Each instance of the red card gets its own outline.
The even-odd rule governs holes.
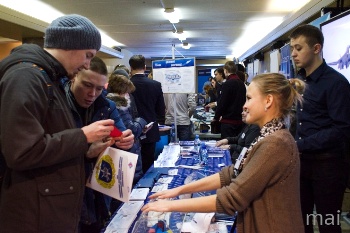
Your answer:
[[[110,136],[111,137],[118,137],[122,136],[122,132],[114,126],[114,129],[111,131]]]

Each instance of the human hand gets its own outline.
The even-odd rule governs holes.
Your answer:
[[[151,199],[157,199],[155,198],[161,199],[177,197],[180,194],[178,188],[172,188],[174,189],[170,189],[162,191],[155,193],[148,197]]]
[[[230,149],[230,145],[221,145],[220,148],[223,149]]]
[[[153,122],[152,122],[148,124],[143,128],[142,133],[145,134],[153,127]]]
[[[113,127],[114,121],[110,119],[106,119],[108,120],[103,120],[97,121],[89,125],[85,126],[81,128],[83,131],[87,139],[88,143],[92,143],[97,141],[101,141],[106,138],[109,137],[110,132],[113,130],[114,126]]]
[[[209,108],[214,108],[216,106],[215,102],[210,102],[212,103],[208,103],[207,106],[211,107]]]
[[[154,211],[157,212],[171,212],[171,206],[173,201],[167,200],[156,200],[158,201],[153,201],[148,203],[144,206],[142,207],[141,211],[144,212]]]
[[[217,141],[215,146],[218,147],[223,145],[227,145],[228,144],[228,140],[227,139],[223,139],[218,141]]]
[[[106,139],[108,140],[98,141],[91,144],[88,151],[86,155],[86,157],[91,159],[96,157],[108,147],[112,145],[113,145],[114,141],[115,143],[114,139],[110,138]]]
[[[115,145],[119,148],[125,150],[127,150],[131,148],[133,146],[134,142],[134,136],[131,130],[129,129],[128,129],[124,131],[123,130],[122,135],[119,140],[117,139],[116,138]]]

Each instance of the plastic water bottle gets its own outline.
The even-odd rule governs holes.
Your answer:
[[[208,161],[208,153],[206,147],[206,145],[203,141],[201,145],[200,155],[201,161],[203,165],[207,165]]]
[[[201,142],[199,138],[199,135],[195,135],[194,144],[194,149],[198,154],[200,149],[201,143]]]
[[[193,156],[195,164],[199,164],[201,162],[200,157],[200,153],[199,155],[200,150],[201,142],[199,138],[199,135],[195,135],[194,144],[194,151],[196,152]]]
[[[171,125],[170,138],[170,143],[176,143],[175,132],[175,125],[173,124]]]

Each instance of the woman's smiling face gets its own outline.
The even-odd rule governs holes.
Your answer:
[[[254,124],[259,125],[260,129],[265,123],[264,121],[265,113],[265,97],[261,92],[257,85],[253,82],[247,87],[246,101],[243,107],[246,111],[246,123],[249,124]]]

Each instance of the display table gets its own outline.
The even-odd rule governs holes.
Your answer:
[[[189,177],[195,177],[199,178],[213,174],[221,170],[223,166],[231,164],[231,157],[229,151],[226,150],[222,156],[212,157],[208,157],[208,165],[203,169],[197,170],[186,167],[189,166],[194,165],[194,159],[191,157],[184,157],[180,156],[175,164],[177,170],[177,174],[172,176],[172,180],[168,185],[168,189],[174,188],[183,185],[187,177],[187,182]],[[170,167],[155,168],[152,166],[143,177],[135,186],[134,189],[148,188],[151,191],[154,186],[159,179],[165,177],[169,177],[168,171],[176,168]],[[131,225],[127,230],[118,229],[118,231],[113,231],[104,229],[102,232],[126,232],[130,233],[135,232],[148,232],[148,228],[146,226],[141,228],[137,225],[139,225],[142,218],[141,211],[139,211],[136,218]],[[168,224],[171,227],[174,233],[179,231],[173,230],[177,227],[179,223],[181,224],[183,219],[185,215],[184,213],[177,213],[175,212],[171,214],[170,220]],[[111,219],[112,220],[118,213],[119,210],[114,213]],[[147,197],[144,201],[144,205],[149,201]],[[138,230],[134,230],[135,224],[138,226]],[[212,194],[215,190],[206,194]],[[228,229],[232,228],[228,224]],[[148,196],[153,192],[149,192]],[[193,196],[197,196],[194,193]]]
[[[195,128],[195,132],[194,135],[199,135],[199,138],[202,140],[217,140],[221,139],[221,134],[212,134],[211,131],[210,126],[211,128],[211,121],[213,120],[214,114],[213,110],[211,109],[210,108],[209,112],[205,112],[203,107],[197,107],[196,112],[191,118],[191,120],[194,124]],[[206,124],[209,128],[207,132],[200,131],[200,125],[202,124]]]
[[[202,140],[220,140],[221,138],[221,134],[213,134],[209,132],[205,133],[201,133],[200,131],[196,130],[195,133],[195,135],[199,135],[199,138]]]

